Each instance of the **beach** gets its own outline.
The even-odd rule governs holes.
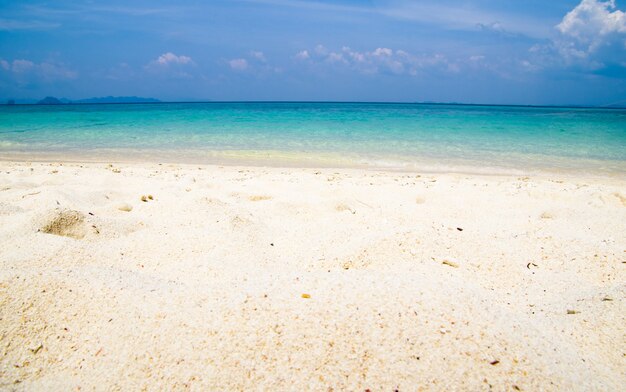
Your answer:
[[[480,390],[620,390],[626,382],[626,303],[626,179],[623,174],[603,175],[549,172],[499,174],[316,168],[105,162],[32,162],[0,161],[0,388],[7,390],[181,390]]]

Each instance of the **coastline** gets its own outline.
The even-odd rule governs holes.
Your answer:
[[[564,176],[570,178],[582,177],[586,178],[595,177],[618,180],[626,177],[626,161],[608,160],[577,159],[539,155],[533,156],[526,154],[523,160],[504,160],[496,158],[489,160],[485,158],[467,159],[436,157],[426,157],[379,155],[345,154],[330,151],[326,152],[227,150],[214,151],[181,149],[160,150],[152,149],[98,149],[79,152],[75,151],[5,151],[0,154],[0,162],[23,162],[80,164],[85,163],[96,164],[143,165],[167,164],[172,165],[248,167],[269,168],[359,170],[404,173],[449,174],[520,176],[528,175],[544,177],[555,176]]]
[[[625,382],[622,346],[626,313],[624,257],[626,248],[620,233],[626,232],[626,179],[576,173],[487,174],[384,171],[359,168],[311,168],[148,163],[0,162],[0,310],[2,387],[24,390],[42,388],[191,388],[282,389],[294,388],[363,390],[382,386],[387,389],[520,389],[618,390]]]

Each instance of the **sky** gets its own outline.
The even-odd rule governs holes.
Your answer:
[[[75,99],[104,96],[144,96],[170,101],[233,100],[451,102],[497,104],[566,105],[608,105],[626,101],[626,0],[613,1],[589,0],[276,0],[82,1],[78,0],[32,1],[0,0],[0,99],[39,99],[47,95]]]

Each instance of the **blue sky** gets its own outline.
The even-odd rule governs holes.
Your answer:
[[[169,100],[293,100],[422,101],[516,104],[576,104],[603,105],[619,102],[626,104],[626,18],[624,1],[581,0],[369,0],[315,0],[107,1],[0,1],[0,99],[40,98],[47,95],[77,99],[95,96],[143,96]]]

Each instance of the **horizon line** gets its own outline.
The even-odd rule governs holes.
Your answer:
[[[87,102],[49,103],[2,103],[0,106],[59,106],[72,105],[76,106],[87,105],[147,105],[170,104],[221,104],[225,103],[236,104],[240,103],[245,104],[282,103],[287,104],[291,103],[346,104],[363,104],[414,105],[431,105],[450,106],[513,107],[540,108],[600,109],[608,109],[615,110],[626,109],[626,106],[608,106],[612,104],[600,106],[563,104],[548,105],[524,104],[502,104],[480,103],[440,102],[418,101],[335,101],[297,100],[293,101],[285,100],[222,100],[218,101],[214,100],[178,101],[159,101],[133,102]]]

